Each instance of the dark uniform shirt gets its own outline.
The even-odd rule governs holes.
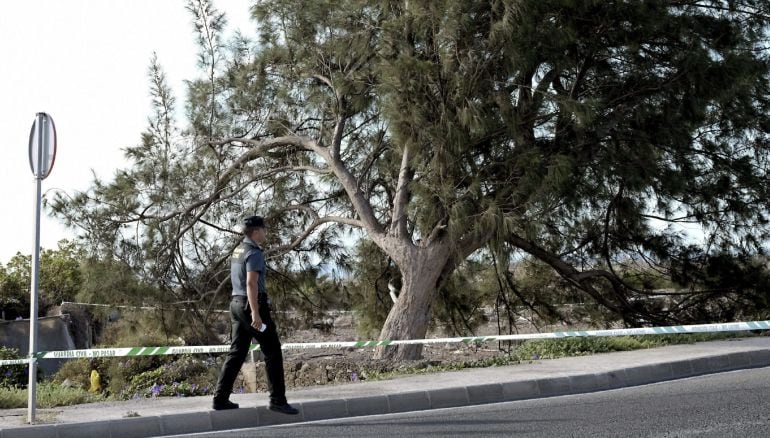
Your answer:
[[[258,292],[261,294],[266,294],[266,264],[264,258],[262,249],[252,240],[246,237],[234,251],[231,260],[231,280],[233,288],[232,296],[247,296],[247,282],[246,280],[248,271],[259,273],[258,284]]]

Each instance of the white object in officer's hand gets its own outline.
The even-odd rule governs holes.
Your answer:
[[[263,332],[265,331],[267,327],[265,323],[262,323],[260,328],[259,331],[259,332]]]

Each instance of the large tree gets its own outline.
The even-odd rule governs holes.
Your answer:
[[[380,248],[399,268],[403,285],[380,334],[383,339],[421,338],[426,334],[436,293],[462,261],[483,247],[505,255],[515,250],[546,263],[573,285],[631,324],[671,321],[673,314],[653,312],[632,298],[649,292],[626,281],[617,267],[646,261],[665,272],[695,254],[676,224],[693,223],[703,228],[708,244],[701,252],[751,253],[767,241],[768,157],[768,2],[700,0],[553,0],[429,1],[343,0],[327,1],[261,0],[251,9],[260,37],[255,42],[238,35],[227,45],[221,37],[223,18],[207,1],[189,2],[198,32],[203,78],[189,83],[188,127],[174,128],[170,96],[157,62],[152,70],[155,113],[141,145],[127,150],[132,165],[109,183],[97,182],[90,191],[54,201],[53,210],[73,223],[83,224],[102,250],[143,253],[141,267],[177,286],[184,279],[201,295],[227,284],[222,274],[237,218],[254,210],[268,215],[275,230],[273,252],[306,255],[335,256],[341,230],[353,229]],[[408,358],[420,355],[419,345],[381,351],[384,355]]]

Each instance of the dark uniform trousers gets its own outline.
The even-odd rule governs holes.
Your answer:
[[[230,312],[232,328],[232,343],[220,374],[214,398],[215,402],[223,402],[228,400],[233,388],[235,380],[248,354],[252,337],[257,339],[264,357],[268,382],[269,395],[271,403],[281,405],[286,404],[285,387],[282,350],[275,324],[271,316],[266,294],[259,294],[258,298],[260,319],[268,326],[263,333],[251,327],[251,310],[246,296],[233,296],[230,306]]]

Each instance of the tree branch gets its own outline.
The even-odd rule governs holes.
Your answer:
[[[290,251],[296,248],[320,226],[327,223],[335,223],[347,225],[359,228],[364,228],[364,224],[359,220],[348,218],[333,216],[328,216],[322,217],[313,209],[306,205],[293,205],[281,209],[277,214],[284,213],[288,211],[297,210],[303,211],[311,217],[313,221],[308,228],[288,244],[269,249],[265,254],[276,256]]]
[[[224,172],[217,183],[217,187],[223,187],[245,163],[261,157],[266,152],[282,146],[295,146],[315,153],[325,160],[330,170],[339,180],[348,195],[355,210],[362,219],[364,227],[371,233],[376,234],[382,233],[382,226],[375,217],[372,206],[364,196],[357,181],[338,156],[330,154],[329,150],[319,145],[317,141],[311,138],[302,136],[283,136],[270,139],[256,140],[245,138],[229,138],[214,142],[214,144],[242,143],[255,146],[240,157]],[[334,137],[339,132],[341,142],[341,133],[344,132],[345,118],[339,118]]]
[[[383,226],[377,219],[375,215],[374,210],[369,200],[365,197],[360,185],[357,180],[338,157],[332,156],[323,149],[321,154],[344,189],[348,196],[356,212],[360,217],[365,228],[370,234],[375,235],[383,234]]]
[[[331,149],[331,156],[336,159],[340,159],[340,150],[343,137],[344,129],[346,122],[347,118],[342,111],[339,114],[336,122],[332,140]]]
[[[555,255],[540,247],[534,243],[512,233],[508,237],[508,241],[515,246],[549,265],[555,270],[565,279],[590,295],[595,300],[602,305],[618,314],[624,314],[623,309],[619,306],[609,301],[586,280],[593,277],[582,275],[578,270]],[[630,303],[624,302],[625,306],[630,308]]]
[[[313,139],[309,137],[292,135],[293,136],[283,136],[258,140],[242,137],[232,137],[208,143],[215,146],[219,146],[232,143],[239,143],[255,147],[249,150],[244,156],[253,156],[253,158],[258,158],[260,153],[282,146],[296,146],[306,150],[315,152],[320,154],[323,148]]]
[[[180,215],[187,215],[197,208],[203,206],[203,210],[202,215],[214,202],[225,200],[231,198],[239,193],[254,182],[283,172],[292,171],[311,171],[323,174],[327,174],[331,171],[327,169],[316,168],[311,166],[287,166],[276,168],[248,179],[225,196],[221,196],[225,184],[209,196],[192,203],[183,209],[176,210],[163,216],[157,216],[147,215],[143,213],[134,218],[127,220],[113,221],[120,224],[134,222],[145,219],[151,219],[163,222]],[[207,223],[205,223],[210,226],[214,226]]]
[[[393,211],[393,215],[391,223],[391,233],[401,238],[407,237],[407,221],[406,208],[409,197],[409,189],[408,187],[413,175],[410,165],[412,146],[407,143],[404,147],[401,165],[395,195]]]

